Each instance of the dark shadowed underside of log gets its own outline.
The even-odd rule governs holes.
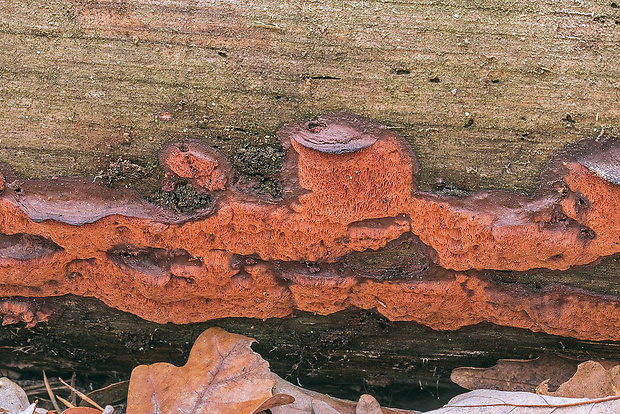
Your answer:
[[[64,311],[60,323],[42,324],[30,329],[12,326],[0,329],[0,368],[21,372],[23,378],[41,378],[41,370],[45,369],[48,376],[57,375],[68,377],[75,371],[80,382],[94,385],[127,379],[132,368],[138,364],[166,361],[179,365],[185,364],[192,343],[200,333],[209,327],[216,326],[258,339],[253,348],[269,361],[272,370],[292,382],[336,396],[356,400],[362,392],[376,395],[382,404],[423,410],[442,405],[451,397],[463,390],[450,382],[449,376],[452,368],[474,364],[478,366],[491,366],[500,358],[530,359],[549,351],[584,360],[591,357],[617,359],[619,343],[582,341],[485,324],[463,328],[453,332],[435,331],[414,323],[398,322],[392,323],[375,312],[361,311],[347,311],[323,317],[300,312],[295,318],[262,320],[234,318],[181,326],[172,324],[158,325],[106,307],[96,300],[63,296],[53,303]]]

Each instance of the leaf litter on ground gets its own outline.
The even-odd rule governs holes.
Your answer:
[[[164,363],[136,367],[130,379],[127,414],[182,412],[189,414],[256,414],[260,413],[283,414],[417,414],[417,411],[381,407],[375,398],[366,394],[361,396],[358,402],[343,400],[295,386],[269,371],[268,363],[249,348],[255,340],[216,328],[212,328],[202,333],[193,347],[186,366],[178,367]],[[435,414],[450,414],[468,413],[473,414],[528,413],[537,414],[556,413],[569,414],[620,413],[620,396],[607,396],[598,399],[574,398],[561,394],[562,387],[572,381],[589,381],[587,376],[596,373],[601,389],[608,390],[617,384],[611,379],[616,371],[602,373],[598,370],[577,369],[577,362],[567,358],[546,355],[534,361],[501,361],[496,368],[487,371],[462,369],[455,375],[474,382],[501,390],[481,389],[457,396],[442,408],[429,412]],[[533,392],[552,381],[558,387],[553,396],[543,396]],[[514,392],[524,387],[531,392]],[[503,387],[512,391],[502,391]]]
[[[515,391],[536,392],[537,387],[545,380],[549,380],[549,386],[554,390],[573,376],[577,370],[578,361],[550,353],[546,353],[535,359],[527,360],[503,359],[499,360],[496,365],[488,368],[465,367],[453,369],[450,379],[458,385],[469,390],[484,389],[490,389],[506,391]]]
[[[127,398],[127,414],[166,414],[170,413],[203,414],[420,414],[416,411],[381,407],[375,398],[367,394],[362,395],[357,402],[339,399],[293,385],[270,371],[269,364],[250,348],[255,339],[227,332],[219,328],[211,328],[201,334],[193,346],[187,363],[182,368],[166,363],[138,366],[132,371]],[[587,361],[580,364],[569,358],[547,354],[534,360],[500,360],[496,366],[489,368],[457,368],[450,377],[457,383],[475,390],[455,397],[444,406],[426,414],[605,414],[620,413],[620,364],[612,361]],[[3,377],[0,381],[0,413],[15,414],[58,414],[58,410],[48,411],[29,403],[25,391],[9,380]],[[91,398],[89,403],[99,408],[81,407],[56,395],[68,408],[61,414],[112,414],[112,406],[100,407]],[[127,382],[115,384],[92,395],[104,396],[113,389],[113,400],[122,398]],[[87,396],[65,382],[59,380],[83,399]]]

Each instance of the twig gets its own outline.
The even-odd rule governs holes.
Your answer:
[[[59,413],[61,413],[61,411],[58,404],[55,396],[50,387],[45,371],[43,369],[43,377],[45,386],[47,391],[55,410]]]

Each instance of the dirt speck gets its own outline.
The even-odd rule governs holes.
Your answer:
[[[172,121],[172,120],[174,117],[173,113],[169,111],[160,111],[157,116],[158,120],[162,121],[163,122],[167,122]]]
[[[239,176],[239,181],[243,187],[247,187],[260,194],[267,195],[273,198],[281,198],[283,191],[283,185],[281,181],[276,178],[282,166],[284,154],[282,147],[278,145],[245,145],[237,150],[233,158],[233,167]]]
[[[119,157],[115,161],[111,162],[106,170],[101,170],[94,180],[100,179],[103,180],[104,184],[109,187],[113,186],[116,183],[121,181],[141,179],[150,174],[153,170],[153,166],[143,166],[126,159]]]
[[[178,183],[172,191],[157,190],[148,200],[163,207],[164,207],[180,213],[184,213],[206,209],[212,204],[212,197],[206,193],[200,193],[189,184],[187,183]]]

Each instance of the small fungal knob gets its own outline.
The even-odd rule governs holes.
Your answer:
[[[181,143],[169,144],[160,152],[160,161],[166,172],[167,176],[190,181],[197,187],[210,191],[224,190],[228,182],[231,168],[229,162],[215,150],[207,145],[199,142],[190,142],[188,143]]]
[[[379,135],[386,127],[359,116],[345,113],[332,113],[313,120],[289,126],[281,131],[282,136],[287,136],[304,147],[325,153],[334,154],[352,153],[370,146],[376,142]]]

